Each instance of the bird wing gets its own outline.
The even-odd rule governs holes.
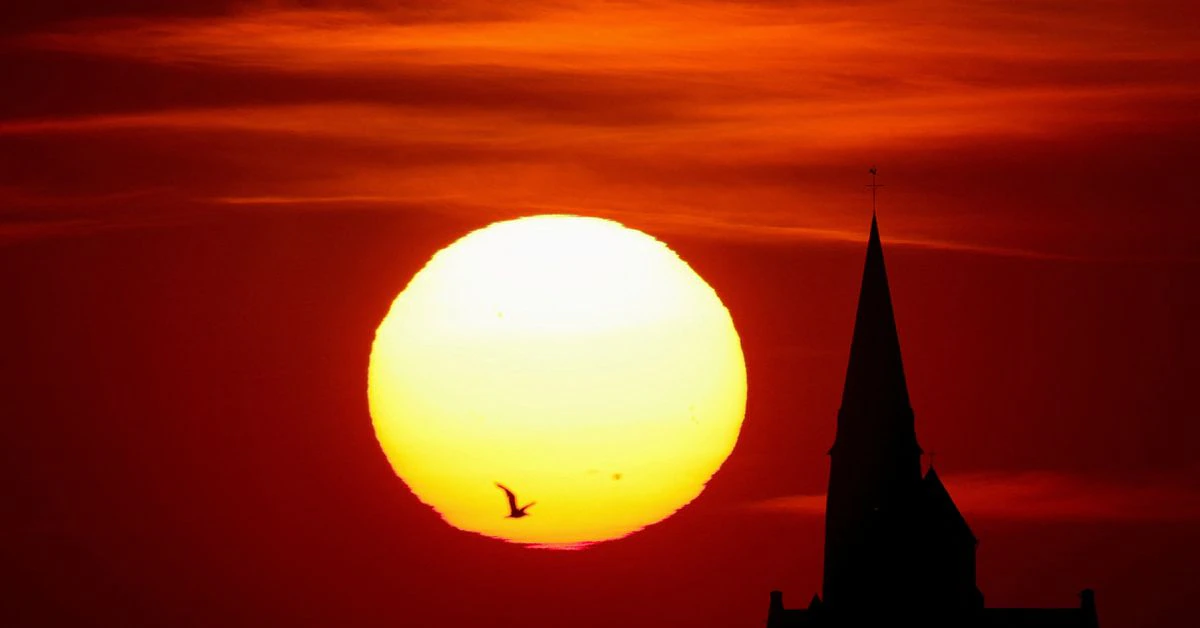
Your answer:
[[[496,486],[503,490],[506,494],[508,503],[511,511],[515,512],[517,511],[516,498],[514,493],[509,489],[500,483],[496,482]]]

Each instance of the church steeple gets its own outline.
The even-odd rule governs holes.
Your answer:
[[[844,389],[835,445],[847,438],[860,438],[856,433],[866,431],[863,437],[874,438],[888,434],[898,438],[910,434],[915,446],[915,434],[885,265],[877,218],[873,215],[871,226]]]
[[[827,497],[823,601],[832,607],[866,607],[879,602],[885,588],[895,593],[904,560],[895,545],[882,544],[880,534],[895,507],[921,487],[921,451],[916,438],[913,413],[909,400],[877,219],[873,215],[834,446],[830,449],[831,467]]]
[[[856,628],[862,626],[919,625],[940,628],[1039,626],[1050,628],[1097,628],[1093,594],[1085,589],[1079,609],[987,609],[976,581],[976,538],[931,463],[929,472],[922,478],[921,458],[905,376],[877,218],[873,212],[834,445],[830,450],[830,471],[825,514],[824,568],[822,594],[805,609],[785,609],[781,592],[772,591],[766,628]],[[876,168],[870,169],[874,202]]]

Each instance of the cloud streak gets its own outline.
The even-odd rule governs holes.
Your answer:
[[[577,3],[532,4],[522,16],[464,22],[404,22],[387,12],[313,10],[252,12],[214,18],[101,21],[81,23],[70,29],[27,36],[22,42],[30,47],[178,66],[205,66],[317,76],[393,77],[406,81],[423,72],[479,78],[505,93],[542,78],[541,92],[577,92],[581,84],[598,83],[596,109],[605,109],[625,86],[657,86],[657,96],[713,116],[753,120],[755,127],[786,128],[814,117],[844,136],[939,131],[1056,133],[1065,123],[1117,122],[1138,116],[1152,101],[1162,101],[1176,116],[1195,119],[1185,101],[1198,93],[1195,85],[1179,84],[1178,75],[1197,58],[1197,46],[1185,37],[1172,42],[1167,24],[1148,24],[1099,41],[1100,29],[1125,16],[1104,3],[1083,21],[1076,12],[1020,12],[994,4],[968,13],[952,2],[922,2],[919,21],[908,3],[887,3],[867,8],[819,3],[810,7],[746,3]]]
[[[960,510],[969,518],[1022,521],[1139,522],[1179,522],[1200,521],[1200,487],[1184,485],[1167,478],[1148,479],[1143,482],[1108,482],[1071,474],[1047,472],[1002,473],[997,472],[981,472],[943,476],[944,481]],[[825,495],[794,495],[769,499],[753,505],[753,509],[810,516],[823,516],[825,507]]]
[[[908,186],[931,191],[921,200],[894,196],[894,240],[987,254],[1076,259],[1079,253],[1048,246],[1062,227],[1044,219],[1047,195],[1059,194],[1065,179],[1021,187],[1022,168],[1093,180],[1061,212],[1094,220],[1112,242],[1125,237],[1132,202],[1171,206],[1178,167],[1196,149],[1160,138],[1200,137],[1200,83],[1181,79],[1200,58],[1200,48],[1179,20],[1166,17],[1170,4],[1098,2],[1087,12],[1036,3],[981,3],[967,12],[955,1],[780,4],[776,2],[591,2],[566,0],[501,7],[475,2],[311,4],[252,3],[176,15],[110,17],[71,22],[8,40],[30,67],[17,75],[15,90],[62,113],[37,116],[15,104],[0,122],[0,135],[16,142],[0,158],[16,164],[0,185],[109,194],[166,181],[197,203],[210,199],[459,198],[464,206],[525,208],[563,206],[732,237],[838,239],[863,227],[845,208],[862,203],[860,173],[870,163],[905,164]],[[1182,234],[1185,214],[1163,210],[1144,228]],[[90,178],[72,158],[104,151],[108,173]],[[971,197],[980,172],[1007,186],[1006,194]],[[1124,152],[1131,136],[1150,165],[1131,168]],[[1044,230],[1037,245],[1004,234],[1031,230]],[[54,64],[59,81],[47,82],[37,63]],[[143,181],[147,161],[161,180]],[[956,190],[956,198],[936,198],[934,190]],[[229,163],[258,177],[232,176]],[[30,166],[26,156],[56,154]],[[88,82],[98,67],[108,82]],[[77,68],[63,59],[89,59]]]

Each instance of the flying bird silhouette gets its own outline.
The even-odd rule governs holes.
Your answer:
[[[515,494],[509,489],[496,481],[496,486],[503,490],[507,497],[510,512],[505,518],[522,518],[528,516],[527,509],[537,502],[532,502],[520,507],[517,506]]]

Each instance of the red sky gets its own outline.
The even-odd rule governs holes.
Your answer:
[[[1200,160],[1200,9],[1192,2],[548,2],[181,2],[56,0],[9,9],[0,30],[0,280],[6,304],[4,491],[11,501],[3,560],[18,583],[9,589],[5,625],[462,625],[753,625],[765,619],[767,591],[781,587],[795,606],[819,589],[822,493],[869,219],[866,167],[881,167],[880,218],[919,436],[980,539],[980,581],[989,605],[1074,605],[1079,588],[1094,586],[1104,624],[1136,627],[1183,621],[1199,591],[1199,415],[1196,408],[1200,265],[1193,169]],[[395,294],[434,251],[472,229],[504,217],[561,211],[616,218],[668,242],[719,291],[742,334],[751,384],[747,419],[736,451],[699,500],[672,519],[624,540],[569,554],[523,550],[448,529],[396,480],[374,441],[366,411],[365,370],[373,331]]]

